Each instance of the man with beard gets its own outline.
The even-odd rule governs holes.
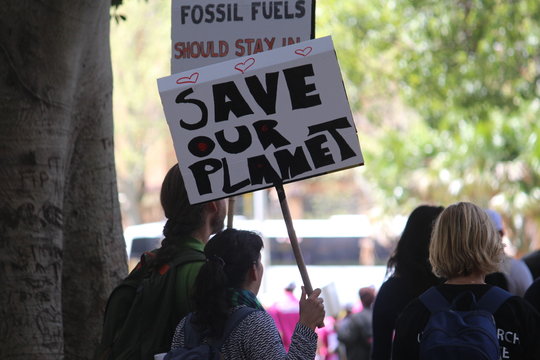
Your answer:
[[[227,208],[226,200],[222,199],[194,205],[189,204],[187,192],[177,163],[167,173],[162,184],[160,199],[167,220],[163,230],[164,237],[159,248],[145,253],[141,256],[141,260],[130,274],[111,293],[106,309],[101,343],[97,349],[95,359],[109,359],[152,360],[155,354],[169,351],[176,324],[193,309],[192,297],[193,285],[201,267],[205,262],[204,247],[211,236],[223,229]]]
[[[211,201],[206,203],[193,205],[189,203],[187,192],[177,163],[167,173],[162,184],[160,198],[162,207],[167,221],[162,232],[165,237],[151,264],[155,269],[159,269],[170,262],[176,256],[188,252],[201,254],[201,260],[192,262],[178,266],[176,278],[176,303],[178,307],[177,312],[180,319],[192,310],[191,295],[192,287],[196,277],[205,260],[204,253],[204,246],[212,235],[223,229],[225,217],[227,213],[227,203],[225,199]]]

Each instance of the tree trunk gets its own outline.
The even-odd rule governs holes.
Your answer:
[[[122,238],[113,149],[112,98],[112,78],[109,43],[109,1],[90,0],[82,1],[57,0],[53,1],[4,0],[0,9],[0,359],[90,359],[100,335],[104,306],[110,290],[126,272],[126,255]]]

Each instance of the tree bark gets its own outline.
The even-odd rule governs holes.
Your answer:
[[[0,8],[0,359],[90,359],[100,335],[104,306],[111,289],[127,271],[117,191],[113,146],[112,101],[112,78],[109,43],[109,2],[96,0],[78,1],[61,0],[53,1],[5,0]]]

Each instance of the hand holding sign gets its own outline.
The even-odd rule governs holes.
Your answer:
[[[278,190],[291,241],[306,289],[311,293],[311,286],[300,252],[283,190],[282,184],[363,164],[363,159],[332,43],[329,37],[254,55],[246,59],[224,62],[158,80],[161,98],[172,135],[180,167],[192,204],[213,200],[273,186]]]

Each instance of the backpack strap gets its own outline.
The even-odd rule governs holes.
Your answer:
[[[192,311],[186,317],[184,325],[184,347],[188,348],[192,348],[200,344],[201,340],[201,336],[197,330],[192,326],[191,322],[193,315]]]
[[[492,314],[509,298],[514,295],[497,286],[492,286],[481,298],[476,305],[480,309],[486,310]]]
[[[203,252],[196,250],[192,249],[188,249],[180,252],[168,263],[160,267],[159,272],[160,276],[164,274],[172,268],[189,263],[194,262],[203,262],[206,258]]]
[[[223,334],[218,344],[221,349],[222,344],[226,341],[230,334],[237,326],[243,319],[253,312],[259,310],[246,306],[242,306],[233,312],[227,321],[224,330]]]
[[[191,249],[190,249],[186,251],[183,251],[177,256],[168,264],[172,267],[173,267],[177,265],[191,262],[204,261],[205,261],[206,258],[203,252],[197,250]]]
[[[419,296],[419,300],[426,306],[431,313],[433,313],[445,310],[450,307],[450,303],[446,299],[440,292],[436,287],[432,287],[427,290]]]
[[[493,314],[512,294],[496,286],[492,286],[481,298],[477,303],[477,308],[480,309],[485,310]],[[432,313],[448,309],[451,305],[444,297],[436,287],[432,287],[422,294],[420,295],[419,299],[428,309]]]
[[[232,331],[236,328],[241,321],[254,311],[259,311],[259,310],[246,306],[242,306],[233,312],[227,320],[222,336],[218,339],[213,339],[208,341],[209,344],[217,349],[221,349],[222,345],[229,336]],[[202,335],[192,326],[191,321],[194,312],[187,314],[184,325],[184,347],[188,348],[192,348],[198,345],[202,342]]]

